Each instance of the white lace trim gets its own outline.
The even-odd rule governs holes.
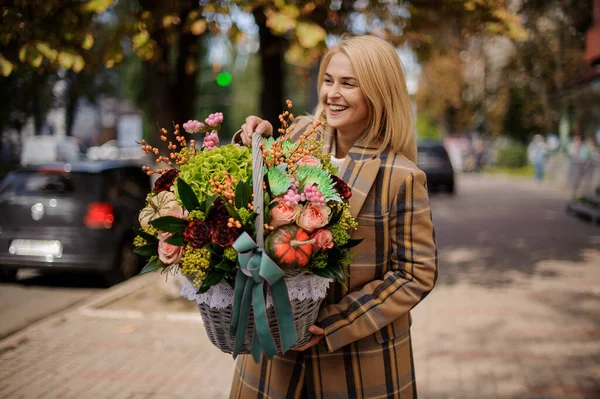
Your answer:
[[[291,300],[303,301],[309,299],[316,302],[326,296],[329,285],[334,280],[310,274],[299,274],[299,275],[285,278],[289,296]],[[197,294],[197,290],[187,279],[181,290],[181,296],[186,298],[199,304],[207,304],[212,308],[223,309],[233,304],[234,296],[234,289],[226,283],[222,282],[212,287],[205,294]],[[272,307],[272,298],[269,291],[267,299],[267,307]]]

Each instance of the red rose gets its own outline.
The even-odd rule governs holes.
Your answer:
[[[163,191],[168,191],[173,185],[175,180],[178,176],[179,170],[175,169],[171,169],[163,174],[157,179],[155,183],[154,188],[155,194]]]
[[[233,244],[240,234],[238,229],[234,227],[227,227],[227,220],[218,222],[213,225],[212,234],[212,242],[224,248],[229,247]]]
[[[210,242],[211,236],[211,228],[205,221],[201,220],[193,220],[188,223],[183,233],[183,237],[185,242],[196,248],[201,248]]]
[[[222,197],[218,197],[214,202],[213,205],[208,214],[207,220],[214,223],[218,223],[224,221],[226,222],[230,217],[229,212],[228,212],[224,201]]]
[[[334,183],[335,183],[334,187],[342,199],[348,199],[352,196],[352,192],[349,186],[343,180],[336,176],[332,175],[331,174],[331,178]]]

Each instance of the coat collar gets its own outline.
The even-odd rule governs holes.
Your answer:
[[[365,202],[367,196],[378,174],[381,162],[379,155],[379,149],[375,146],[371,146],[355,143],[345,158],[344,164],[338,172],[338,176],[344,180],[352,189],[352,195],[349,201],[351,215],[356,218]],[[332,153],[332,149],[335,144],[335,130],[329,126],[325,126],[321,132],[324,141],[323,148],[323,153],[328,154]]]

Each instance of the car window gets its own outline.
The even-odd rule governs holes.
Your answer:
[[[150,190],[150,178],[139,168],[132,167],[130,168],[120,168],[107,171],[107,195],[110,200],[113,200],[120,196],[125,196],[134,199],[144,199]]]
[[[86,198],[96,196],[99,190],[100,176],[95,174],[74,172],[68,173],[62,173],[43,171],[18,171],[9,173],[3,182],[0,188],[0,193],[4,194],[9,193],[15,195],[42,195],[46,194],[67,195],[72,195]]]

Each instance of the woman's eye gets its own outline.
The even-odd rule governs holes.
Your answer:
[[[344,85],[349,87],[353,87],[354,86],[353,84],[349,82],[345,82]]]

